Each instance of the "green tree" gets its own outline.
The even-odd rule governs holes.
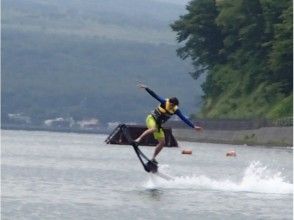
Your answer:
[[[292,2],[288,0],[220,0],[216,1],[195,0],[190,2],[187,8],[188,13],[175,22],[171,26],[177,33],[179,43],[185,43],[178,50],[178,54],[182,59],[191,58],[195,69],[194,79],[206,70],[207,74],[206,80],[202,86],[204,93],[204,104],[201,115],[211,117],[249,117],[278,115],[271,109],[279,109],[279,116],[292,114],[287,107],[291,96],[293,84],[292,75],[293,65],[292,34],[293,22]],[[288,100],[283,102],[280,100]]]
[[[273,42],[272,46],[272,50],[270,54],[270,68],[272,69],[273,73],[272,77],[272,81],[277,81],[281,82],[282,91],[289,95],[292,91],[293,85],[293,38],[292,40],[293,32],[293,8],[289,5],[287,9],[286,8],[281,16],[282,22],[275,25],[274,27],[275,33]]]
[[[218,13],[216,6],[216,2],[213,0],[198,0],[196,1],[191,1],[189,5],[187,6],[188,14],[180,17],[180,19],[171,25],[172,30],[177,31],[177,41],[180,43],[185,41],[185,45],[177,50],[178,55],[183,59],[190,57],[196,70],[191,75],[196,79],[208,68],[221,61],[222,57],[220,53],[220,49],[222,48],[222,38],[221,34],[220,29],[216,26],[215,19]]]

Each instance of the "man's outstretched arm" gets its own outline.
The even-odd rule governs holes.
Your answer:
[[[165,101],[165,99],[164,99],[159,96],[153,91],[146,86],[147,85],[142,84],[138,84],[138,87],[144,89],[153,97],[161,103],[164,103]]]
[[[192,128],[196,129],[198,131],[202,131],[203,129],[204,128],[195,125],[183,115],[179,109],[174,113],[177,114],[179,118],[189,126]]]

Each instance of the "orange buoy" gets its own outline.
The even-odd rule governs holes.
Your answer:
[[[182,154],[192,154],[192,150],[188,149],[184,149],[183,151],[182,149]]]
[[[228,156],[235,157],[237,156],[235,151],[233,150],[229,151],[226,153],[227,158]]]

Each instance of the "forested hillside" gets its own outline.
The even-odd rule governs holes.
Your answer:
[[[276,118],[292,116],[293,84],[293,76],[292,15],[292,1],[286,0],[192,0],[187,7],[187,13],[171,25],[172,29],[177,33],[177,41],[185,44],[176,51],[182,59],[192,58],[194,67],[193,77],[197,79],[201,74],[206,74],[206,81],[202,86],[204,93],[204,105],[201,113],[197,116],[217,118],[246,118],[259,117]]]

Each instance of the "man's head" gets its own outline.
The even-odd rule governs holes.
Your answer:
[[[179,106],[179,102],[177,98],[175,97],[171,97],[169,100],[172,105],[173,103],[174,107],[175,105]]]

